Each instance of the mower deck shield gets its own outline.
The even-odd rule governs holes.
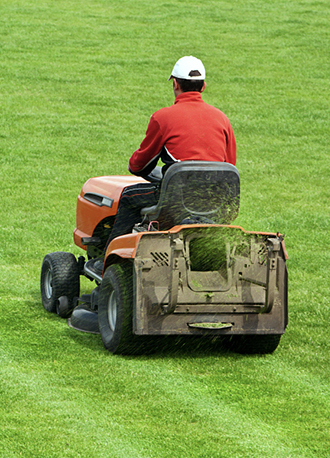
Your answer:
[[[258,233],[246,232],[241,227],[219,225],[215,226],[188,225],[178,226],[167,232],[143,232],[135,239],[138,244],[134,250],[134,299],[133,308],[134,314],[133,327],[135,334],[194,334],[198,333],[225,334],[283,334],[288,321],[287,306],[287,281],[286,254],[282,237],[271,233]],[[220,323],[228,324],[220,327]]]

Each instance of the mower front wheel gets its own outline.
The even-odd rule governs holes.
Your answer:
[[[79,296],[80,288],[80,276],[78,263],[73,253],[61,252],[48,253],[44,258],[41,269],[41,274],[40,283],[42,302],[45,309],[49,312],[56,313],[58,308],[58,301],[61,296],[67,296],[69,303],[73,302],[74,298]]]
[[[130,263],[111,265],[105,272],[101,283],[98,307],[98,314],[99,328],[103,343],[106,349],[112,353],[130,353],[134,352],[134,336],[132,330],[133,298],[133,281],[132,277],[133,271],[133,265]]]

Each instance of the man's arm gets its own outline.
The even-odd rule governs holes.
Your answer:
[[[131,173],[143,177],[148,175],[156,166],[163,147],[163,139],[158,122],[154,119],[154,115],[152,115],[147,128],[146,135],[139,148],[134,152],[129,161],[129,166],[128,168]]]
[[[226,150],[226,162],[230,163],[234,165],[236,164],[236,142],[233,130],[229,122],[229,126],[226,133],[226,143],[227,141]]]

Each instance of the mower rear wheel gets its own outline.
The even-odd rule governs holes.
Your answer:
[[[73,253],[61,252],[48,253],[44,258],[41,269],[41,276],[40,283],[42,302],[45,309],[52,313],[56,313],[58,309],[58,301],[61,296],[66,296],[69,303],[73,303],[73,299],[79,296],[80,288],[80,276],[78,263]]]
[[[105,272],[101,283],[98,307],[98,312],[99,328],[104,346],[109,351],[113,353],[133,353],[134,351],[136,337],[133,335],[132,328],[133,300],[133,281],[132,277],[133,271],[133,265],[129,262],[110,266]]]
[[[274,352],[280,343],[281,335],[234,335],[227,338],[223,341],[224,345],[231,351],[242,354],[269,354]]]

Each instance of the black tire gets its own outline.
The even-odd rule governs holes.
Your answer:
[[[237,353],[244,354],[269,354],[274,352],[280,343],[281,335],[234,335],[232,336],[228,336],[223,342],[224,346],[229,350]]]
[[[135,343],[137,338],[133,335],[132,328],[133,300],[133,278],[132,280],[133,266],[131,263],[125,263],[110,266],[104,274],[100,290],[98,309],[99,328],[103,343],[106,349],[112,353],[130,354],[135,353],[136,347]]]
[[[42,301],[44,307],[48,312],[55,313],[57,312],[58,300],[61,296],[66,296],[70,305],[72,303],[74,298],[79,296],[80,288],[80,275],[78,263],[74,255],[66,252],[55,252],[46,255],[42,263],[40,284]]]
[[[68,300],[70,299],[66,296],[60,296],[57,302],[56,309],[56,313],[62,318],[66,318],[70,317],[73,311],[73,310],[77,305],[78,301],[78,297],[74,297],[73,300]]]

